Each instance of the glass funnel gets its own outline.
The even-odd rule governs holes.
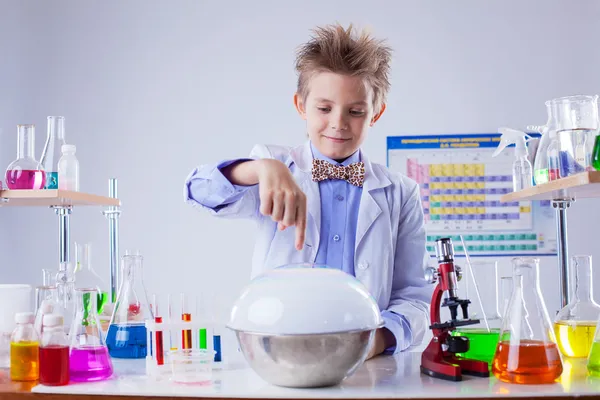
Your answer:
[[[554,329],[559,347],[563,355],[571,357],[588,357],[594,337],[597,321],[600,316],[600,306],[593,300],[592,275],[592,257],[587,255],[578,255],[571,258],[571,275],[570,302],[560,310],[555,319]]]
[[[69,334],[70,344],[70,380],[80,382],[97,381],[109,378],[113,374],[113,369],[109,354],[100,329],[100,325],[96,311],[97,309],[97,298],[95,289],[75,289],[75,296],[77,305],[76,312]]]
[[[598,128],[598,95],[591,96],[580,95],[557,98],[550,101],[552,112],[555,117],[559,159],[559,173],[561,178],[586,171],[592,168],[591,160],[596,132]]]
[[[145,358],[147,353],[147,340],[145,324],[145,320],[153,318],[143,281],[142,267],[143,257],[138,254],[125,254],[121,260],[122,281],[108,331],[107,340],[110,356],[118,358]]]
[[[46,180],[45,189],[58,189],[58,174],[57,165],[61,155],[61,146],[65,144],[65,118],[61,116],[47,116],[47,136],[40,160],[46,174]]]
[[[35,158],[35,125],[18,125],[17,152],[17,159],[10,163],[6,170],[5,176],[6,184],[9,189],[42,189],[45,184],[45,174],[41,165]]]
[[[502,323],[499,342],[492,364],[492,371],[498,379],[505,382],[523,384],[532,384],[553,383],[561,374],[563,369],[561,356],[559,352],[551,322],[539,287],[539,259],[527,257],[517,257],[512,260],[513,266],[513,290]]]

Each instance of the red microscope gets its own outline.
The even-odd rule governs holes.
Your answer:
[[[461,276],[460,267],[454,265],[454,251],[452,242],[450,238],[441,238],[436,241],[436,255],[438,263],[438,268],[428,268],[426,275],[430,283],[437,283],[432,298],[430,308],[431,328],[433,332],[433,338],[422,354],[421,361],[421,372],[432,377],[453,381],[462,381],[462,374],[484,377],[489,377],[489,366],[487,362],[470,359],[456,356],[456,353],[466,353],[469,349],[469,338],[461,336],[452,336],[451,332],[457,327],[478,324],[479,319],[469,319],[467,307],[471,302],[467,299],[459,299],[457,291],[457,282]],[[442,323],[440,315],[441,307],[448,307],[451,315],[451,320]],[[459,305],[464,319],[456,319]],[[444,291],[449,293],[442,302]]]

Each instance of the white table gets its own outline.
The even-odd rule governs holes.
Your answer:
[[[111,380],[93,383],[76,384],[60,387],[35,386],[32,391],[38,393],[120,396],[170,396],[216,398],[302,399],[311,398],[429,398],[482,398],[505,397],[515,398],[542,397],[567,397],[592,396],[600,398],[600,378],[588,377],[584,360],[565,361],[564,370],[559,382],[546,385],[524,385],[508,384],[497,381],[494,377],[482,378],[464,376],[463,382],[453,382],[436,379],[423,375],[419,372],[420,352],[398,354],[394,356],[381,356],[368,361],[360,367],[354,375],[348,378],[340,385],[335,387],[312,389],[294,389],[278,387],[270,385],[257,376],[249,367],[242,365],[225,370],[214,371],[212,386],[189,386],[163,381],[156,381],[144,376],[144,360],[114,360],[115,375]]]

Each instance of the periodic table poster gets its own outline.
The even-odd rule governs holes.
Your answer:
[[[395,136],[387,138],[387,164],[390,169],[404,174],[419,183],[425,218],[428,251],[435,257],[434,242],[441,237],[452,237],[457,253],[464,251],[458,235],[462,235],[470,255],[486,257],[527,255],[544,256],[557,255],[554,211],[549,201],[501,202],[501,196],[512,191],[512,164],[514,160],[514,146],[508,147],[496,157],[491,157],[500,142],[500,134],[459,134],[453,135],[419,136]]]

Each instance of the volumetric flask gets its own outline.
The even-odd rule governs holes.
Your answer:
[[[153,318],[143,281],[142,270],[142,255],[125,254],[121,260],[122,281],[110,323],[107,338],[107,344],[111,356],[118,358],[145,358],[147,354],[147,340],[145,324],[145,320]]]
[[[588,357],[595,333],[597,321],[600,316],[600,306],[593,300],[592,279],[592,256],[578,255],[571,258],[570,294],[570,301],[565,307],[561,309],[555,318],[554,328],[559,347],[563,355],[571,357]]]
[[[466,296],[471,302],[471,316],[480,320],[479,324],[456,329],[452,332],[452,336],[464,336],[469,338],[469,352],[456,354],[468,358],[491,363],[498,343],[501,321],[501,315],[499,311],[498,298],[499,275],[496,261],[472,261],[464,273],[463,280],[466,280]]]
[[[528,257],[517,257],[512,260],[513,266],[513,290],[502,324],[498,346],[492,364],[492,371],[498,379],[505,382],[523,384],[533,384],[552,383],[561,375],[563,368],[561,356],[559,352],[551,322],[539,287],[539,259]]]
[[[97,292],[93,289],[75,289],[76,307],[76,312],[75,317],[72,323],[69,335],[70,343],[70,354],[69,358],[70,366],[70,380],[81,382],[105,380],[113,374],[113,369],[109,354],[100,329],[100,325],[97,314]]]

